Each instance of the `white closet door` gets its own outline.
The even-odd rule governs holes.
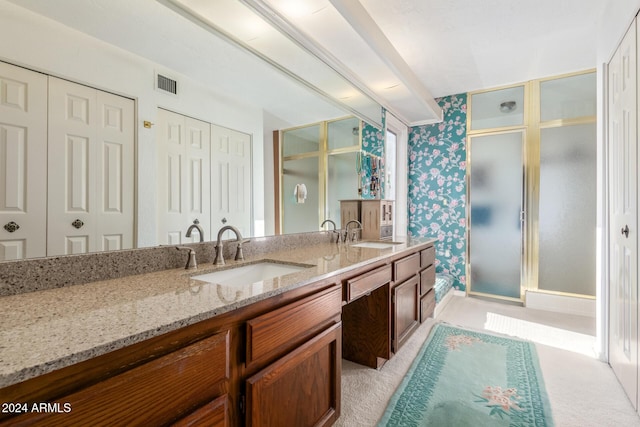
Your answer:
[[[98,90],[59,79],[49,77],[49,101],[48,224],[47,255],[76,254],[103,250],[129,248],[133,247],[133,196],[134,192],[133,167],[133,102]]]
[[[637,101],[636,26],[635,21],[609,64],[609,120],[610,176],[610,289],[609,362],[633,405],[637,410],[638,388],[638,308],[637,269],[638,265],[637,174]]]
[[[96,224],[96,238],[97,250],[102,251],[133,248],[134,242],[134,196],[135,192],[134,153],[134,101],[129,99],[97,90],[97,112],[99,116],[97,120],[97,144],[93,147],[97,151],[96,178],[96,203],[94,220]]]
[[[46,256],[46,207],[47,115],[47,79],[45,75],[0,62],[0,261],[37,257]]]
[[[209,241],[211,236],[210,217],[210,129],[207,123],[159,108],[157,122],[158,140],[158,243],[174,245],[200,240],[197,233],[193,233],[190,240],[184,237],[189,226],[197,219],[204,231],[204,239]]]
[[[212,148],[211,152],[212,160],[212,209],[212,224],[214,233],[224,225],[232,225],[238,228],[243,236],[251,236],[252,232],[251,221],[252,204],[251,185],[252,176],[251,171],[251,135],[218,126],[212,125],[211,129],[212,141]]]

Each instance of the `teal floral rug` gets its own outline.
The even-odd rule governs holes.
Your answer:
[[[409,426],[466,427],[499,426],[522,427],[536,426],[545,427],[553,426],[553,421],[534,345],[530,342],[467,330],[440,323],[435,325],[404,379],[393,396],[378,426]]]

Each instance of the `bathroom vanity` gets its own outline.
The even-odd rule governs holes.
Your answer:
[[[0,348],[3,365],[0,377],[1,425],[234,425],[258,426],[297,425],[332,425],[340,415],[341,367],[342,357],[378,369],[398,351],[421,322],[432,314],[435,250],[432,238],[391,243],[381,247],[321,244],[275,251],[219,266],[201,264],[196,272],[175,269],[0,298],[0,310],[4,318],[0,330],[5,346]],[[234,284],[214,273],[249,266],[261,260],[292,267],[295,272],[245,284]]]

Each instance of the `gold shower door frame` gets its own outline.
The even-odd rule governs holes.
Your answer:
[[[469,201],[466,220],[467,227],[466,234],[467,239],[466,254],[466,273],[467,281],[466,294],[520,303],[524,302],[526,290],[534,290],[541,293],[595,299],[595,296],[540,289],[538,285],[540,260],[539,255],[540,161],[540,152],[541,130],[569,126],[596,123],[596,116],[587,116],[568,119],[558,119],[541,122],[540,112],[541,108],[540,86],[543,82],[592,73],[596,73],[594,69],[571,73],[478,91],[470,92],[468,96],[467,109],[467,155],[470,156],[473,137],[496,135],[515,132],[523,132],[524,138],[522,167],[523,169],[523,203],[524,219],[522,223],[520,299],[473,291],[473,281],[471,275],[470,251],[471,247],[471,203],[472,197],[470,193],[471,173],[473,166],[473,159],[469,157],[467,161],[467,201]],[[475,130],[471,130],[471,118],[473,113],[472,96],[478,94],[519,87],[524,87],[524,108],[523,123],[519,125]]]

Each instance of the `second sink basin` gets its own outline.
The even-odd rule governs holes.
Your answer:
[[[195,279],[211,283],[226,285],[246,285],[281,276],[297,272],[313,266],[309,265],[305,266],[290,264],[286,264],[270,261],[264,261],[256,263],[244,265],[210,273],[191,276]]]
[[[401,244],[401,242],[361,242],[356,244],[352,244],[351,246],[356,247],[368,248],[379,249],[385,249],[393,247],[394,245]]]

